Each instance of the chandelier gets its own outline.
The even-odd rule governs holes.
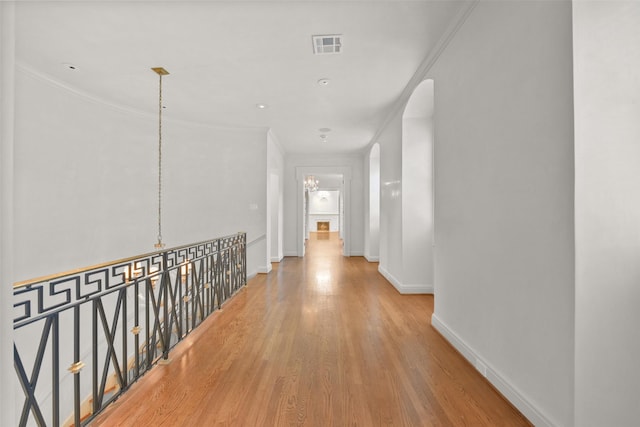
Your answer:
[[[312,175],[305,177],[304,186],[304,188],[310,192],[318,191],[318,187],[319,181]]]
[[[170,74],[162,67],[156,67],[151,69],[159,75],[159,110],[158,133],[158,201],[157,222],[158,228],[157,243],[153,245],[157,249],[163,249],[165,245],[162,240],[162,161],[162,111],[163,107],[162,102],[162,76]]]

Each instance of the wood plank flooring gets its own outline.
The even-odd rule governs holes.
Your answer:
[[[494,390],[430,325],[434,297],[425,295],[400,295],[377,271],[377,265],[359,257],[345,258],[340,255],[341,243],[333,233],[311,234],[305,258],[285,258],[269,275],[258,275],[240,292],[172,351],[170,364],[154,368],[93,422],[93,426],[525,426],[528,421]]]

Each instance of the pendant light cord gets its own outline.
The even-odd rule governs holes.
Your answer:
[[[157,237],[158,241],[156,245],[157,248],[161,248],[165,246],[162,242],[162,225],[161,221],[162,215],[162,73],[159,76],[159,111],[158,142],[158,233]]]

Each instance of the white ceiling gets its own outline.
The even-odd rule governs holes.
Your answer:
[[[42,1],[18,2],[16,8],[16,52],[18,63],[106,102],[151,114],[157,112],[158,78],[149,68],[161,66],[171,73],[163,78],[164,120],[176,119],[219,126],[272,128],[287,153],[341,153],[359,150],[366,146],[384,121],[412,77],[447,28],[461,6],[460,1],[236,1],[230,2],[194,1]],[[311,36],[319,34],[343,34],[343,54],[318,56],[313,54]],[[330,127],[325,144],[321,142],[319,128]],[[320,86],[316,82],[323,78],[331,79],[328,86]],[[73,63],[78,69],[71,72],[63,63]],[[256,109],[258,103],[268,104],[267,110]]]

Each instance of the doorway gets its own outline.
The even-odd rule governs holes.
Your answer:
[[[320,166],[316,167],[297,167],[296,172],[298,200],[297,205],[298,216],[297,235],[297,256],[304,257],[306,244],[311,232],[317,232],[317,222],[329,222],[329,232],[335,232],[342,240],[342,256],[350,256],[350,201],[351,167],[335,167]],[[312,191],[305,187],[305,180],[312,175],[317,182],[317,188]]]

